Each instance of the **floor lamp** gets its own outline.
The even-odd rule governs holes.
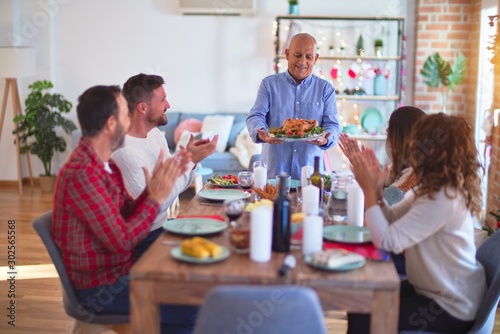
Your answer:
[[[35,49],[31,47],[0,47],[0,77],[5,78],[5,85],[0,118],[0,141],[6,112],[9,93],[10,92],[13,113],[13,117],[22,114],[22,110],[17,82],[17,78],[34,76],[36,72]],[[21,159],[19,149],[19,136],[16,134],[16,139],[17,167],[19,192],[22,196],[22,186]],[[33,180],[29,152],[25,152],[29,171],[31,186],[33,186]],[[14,129],[17,129],[17,123],[14,123]]]

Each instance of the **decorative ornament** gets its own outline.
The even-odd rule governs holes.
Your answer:
[[[370,63],[363,63],[361,66],[364,75],[366,79],[372,79],[374,78],[376,74],[374,69]]]
[[[363,38],[361,33],[360,35],[357,42],[356,49],[357,55],[361,55],[360,56],[364,55],[364,43]]]
[[[349,71],[348,69],[348,74],[352,79],[356,78],[358,74],[361,69],[361,68],[359,64],[355,62],[353,62],[350,66]]]
[[[338,78],[339,70],[340,69],[338,65],[333,65],[331,70],[330,73],[331,77],[335,80],[339,79]]]

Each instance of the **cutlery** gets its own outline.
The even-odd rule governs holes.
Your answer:
[[[161,243],[165,244],[163,245],[176,246],[181,244],[181,241],[169,240],[165,240]]]
[[[213,206],[217,206],[221,207],[222,205],[222,203],[218,203],[206,202],[200,201],[201,206],[202,205]]]

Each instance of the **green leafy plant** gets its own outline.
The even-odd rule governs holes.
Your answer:
[[[451,91],[454,87],[462,82],[466,75],[467,59],[460,53],[458,57],[455,60],[453,66],[448,62],[444,60],[437,52],[433,56],[428,57],[420,73],[427,80],[423,81],[430,87],[436,88],[441,85],[447,87],[447,91]]]
[[[383,43],[384,44],[382,39],[376,39],[374,43],[374,46],[377,47],[383,47]]]
[[[51,175],[51,163],[55,152],[64,152],[66,148],[66,142],[63,137],[57,136],[56,132],[56,128],[61,127],[68,135],[76,128],[75,124],[61,115],[64,113],[69,113],[72,107],[72,103],[67,100],[60,94],[52,94],[47,91],[54,87],[51,82],[46,80],[41,80],[35,82],[28,87],[31,91],[25,101],[26,108],[24,114],[16,116],[13,121],[17,123],[17,128],[12,133],[19,135],[20,153],[28,152],[39,157],[43,165],[46,177]]]
[[[288,0],[289,5],[298,5],[298,0]]]

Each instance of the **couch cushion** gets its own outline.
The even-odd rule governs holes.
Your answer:
[[[232,126],[233,126],[234,116],[230,115],[208,115],[204,118],[201,130],[204,138],[209,138],[211,139],[214,135],[218,134],[218,140],[216,148],[216,151],[221,153],[226,151],[229,136]]]
[[[174,140],[177,145],[178,145],[182,133],[187,130],[188,131],[192,133],[199,133],[201,130],[202,125],[202,121],[194,118],[189,118],[180,122],[174,131]]]
[[[222,153],[216,152],[201,161],[202,166],[205,167],[212,168],[214,171],[214,173],[224,174],[233,173],[240,171],[246,170],[239,162],[237,158],[231,153],[226,151]]]
[[[176,145],[174,139],[174,132],[179,123],[180,113],[178,112],[171,112],[167,111],[168,124],[163,126],[157,127],[160,129],[159,130],[163,132],[168,143],[169,149],[170,151],[174,151]]]
[[[227,150],[228,150],[236,145],[236,141],[237,137],[246,126],[246,121],[241,121],[239,122],[234,122],[229,135],[227,146]]]

